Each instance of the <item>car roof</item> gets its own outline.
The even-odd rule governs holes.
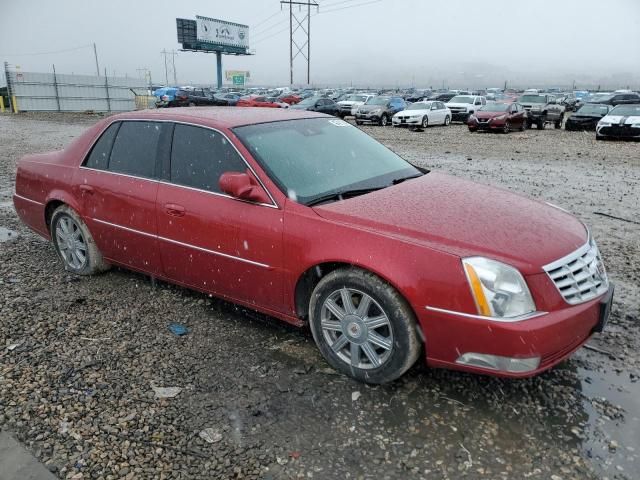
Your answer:
[[[246,107],[180,107],[176,108],[134,111],[116,115],[110,118],[117,119],[156,120],[173,121],[191,123],[220,128],[232,128],[246,125],[307,118],[332,118],[328,115],[304,110],[294,110],[274,108]]]

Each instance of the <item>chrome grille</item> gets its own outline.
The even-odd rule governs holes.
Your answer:
[[[597,245],[591,239],[587,244],[570,254],[543,267],[566,302],[573,305],[591,300],[605,293],[608,288],[608,278]]]

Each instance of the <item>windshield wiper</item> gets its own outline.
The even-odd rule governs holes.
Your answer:
[[[391,184],[392,185],[396,185],[410,179],[416,178],[420,177],[424,175],[424,173],[421,173],[416,175],[405,177],[394,179]]]
[[[313,206],[322,203],[330,201],[337,201],[342,200],[360,195],[366,194],[381,189],[386,188],[386,186],[379,186],[367,188],[346,190],[332,193],[318,197],[306,203],[306,206]]]

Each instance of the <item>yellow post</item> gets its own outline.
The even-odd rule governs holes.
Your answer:
[[[18,112],[18,108],[15,95],[11,96],[12,100],[13,112],[17,114]]]
[[[5,112],[4,97],[0,95],[0,113],[4,113]]]

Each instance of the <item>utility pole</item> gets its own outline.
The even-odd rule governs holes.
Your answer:
[[[99,78],[100,74],[100,70],[98,60],[96,44],[94,41],[93,46],[94,54],[96,66],[97,75]]]
[[[177,74],[175,66],[175,57],[177,53],[174,49],[170,52],[166,51],[166,49],[162,49],[164,50],[160,52],[164,57],[165,75],[165,85],[169,86],[169,74],[172,69],[174,85],[175,87],[177,84]],[[172,56],[171,60],[171,64],[168,63],[168,56],[170,55]]]
[[[290,84],[293,85],[293,66],[294,60],[298,55],[302,55],[307,60],[307,84],[310,84],[310,40],[311,38],[310,33],[311,25],[310,27],[311,7],[313,6],[319,9],[319,4],[314,0],[297,1],[291,0],[280,0],[281,5],[289,5],[290,43]],[[293,35],[300,29],[305,34],[306,38],[305,42],[299,45],[300,39],[297,43]],[[301,18],[300,13],[302,10],[302,5],[307,7],[305,16]],[[299,8],[298,16],[294,11],[293,6],[298,4]],[[294,54],[294,44],[296,51]],[[294,29],[294,20],[296,24]]]

